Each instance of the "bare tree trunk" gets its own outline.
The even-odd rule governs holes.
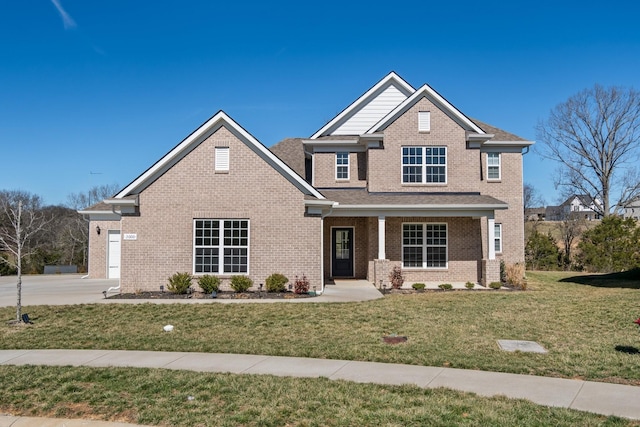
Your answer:
[[[16,235],[18,244],[17,247],[17,272],[18,276],[17,281],[17,293],[16,316],[16,322],[20,323],[22,321],[21,306],[22,277],[22,252],[21,227],[22,203],[21,199],[18,203],[18,209],[17,220]]]

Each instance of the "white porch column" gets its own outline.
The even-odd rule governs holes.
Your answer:
[[[487,232],[488,254],[488,260],[495,260],[495,219],[491,216],[492,217],[487,216]]]
[[[386,221],[385,216],[379,216],[378,219],[378,259],[386,259],[385,246]]]

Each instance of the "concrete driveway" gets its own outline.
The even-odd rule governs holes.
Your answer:
[[[22,306],[39,305],[57,305],[91,303],[99,302],[105,300],[102,292],[110,287],[118,285],[118,279],[81,279],[82,275],[70,274],[66,275],[30,275],[22,277]],[[17,297],[17,276],[0,276],[0,307],[15,306]]]

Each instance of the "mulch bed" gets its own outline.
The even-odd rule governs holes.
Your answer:
[[[210,294],[199,292],[195,292],[188,294],[175,294],[171,292],[148,291],[133,293],[121,293],[109,296],[108,299],[212,299]],[[293,292],[283,292],[279,293],[267,292],[246,292],[240,293],[223,291],[217,293],[216,299],[283,299],[306,298],[311,298],[315,295],[305,294],[297,294]]]

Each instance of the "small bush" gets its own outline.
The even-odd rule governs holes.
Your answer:
[[[391,283],[392,288],[395,289],[400,289],[402,286],[404,282],[404,278],[402,274],[402,270],[400,266],[395,266],[392,270],[389,275],[389,279]]]
[[[176,273],[168,278],[169,283],[167,289],[171,292],[175,294],[186,294],[191,286],[191,282],[192,278],[190,274],[185,272],[186,273]]]
[[[453,288],[452,284],[447,283],[443,283],[443,284],[438,285],[439,288],[443,290],[451,290]]]
[[[235,275],[237,276],[232,276],[231,281],[231,287],[235,292],[239,293],[246,292],[253,284],[252,280],[249,277],[241,275]]]
[[[489,285],[490,288],[493,289],[500,289],[502,287],[502,283],[500,282],[491,282]]]
[[[288,278],[282,274],[276,273],[270,275],[266,280],[266,288],[267,292],[284,292],[286,289],[286,283],[288,282]]]
[[[525,270],[524,265],[518,263],[514,264],[507,265],[505,269],[506,283],[511,286],[517,289],[525,290],[527,286],[524,276],[525,276]]]
[[[426,286],[425,283],[414,283],[413,285],[412,283],[412,288],[415,290],[424,290]]]
[[[473,282],[468,281],[468,282],[465,283],[465,287],[468,289],[474,289],[475,285]]]
[[[210,293],[219,291],[220,284],[220,280],[218,277],[210,275],[205,275],[198,278],[198,285],[202,288],[203,292],[210,294]]]
[[[306,276],[303,273],[302,277],[300,277],[296,276],[294,283],[294,292],[297,294],[303,294],[308,293],[310,285],[309,281]]]

